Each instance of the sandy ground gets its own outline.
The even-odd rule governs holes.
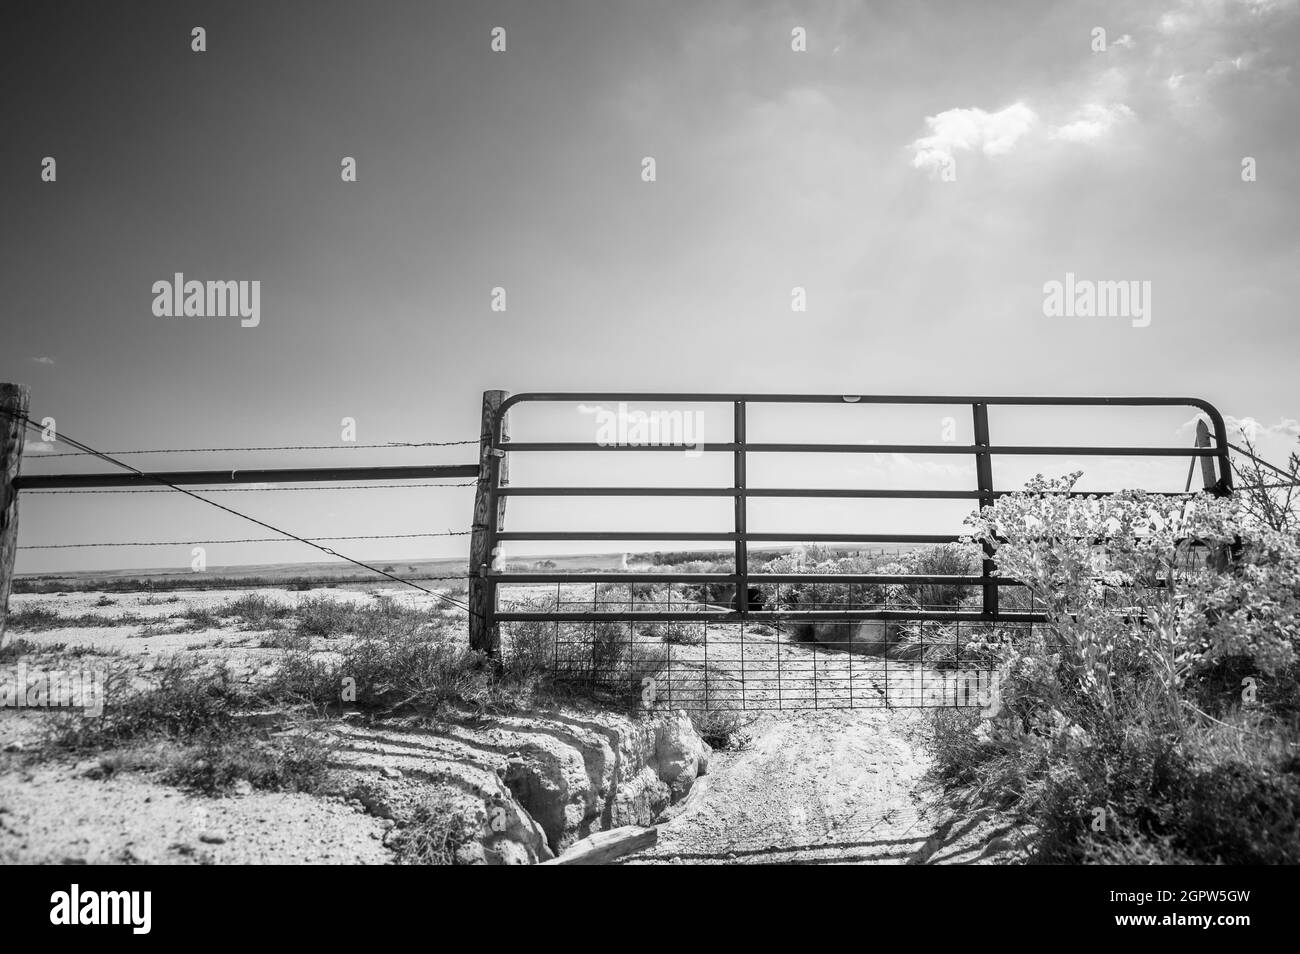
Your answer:
[[[750,741],[738,750],[716,752],[707,779],[661,828],[658,846],[624,863],[912,863],[995,863],[1008,861],[1006,833],[989,820],[953,817],[924,783],[923,710],[883,708],[885,686],[893,696],[918,674],[915,666],[899,665],[882,675],[860,656],[813,651],[759,631],[746,634],[743,646],[732,632],[710,633],[710,697],[722,693],[760,710],[746,730]],[[137,863],[389,863],[393,857],[383,840],[392,823],[341,797],[257,792],[217,799],[182,792],[130,773],[95,779],[94,767],[67,760],[31,764],[30,753],[42,713],[0,709],[0,761],[0,862]],[[214,607],[250,591],[291,604],[309,596],[365,601],[372,593],[342,586],[303,591],[280,589],[183,591],[175,603],[165,594],[111,594],[112,605],[99,605],[101,593],[13,596],[13,610],[42,605],[65,615],[132,613],[164,624],[142,638],[140,626],[65,628],[18,635],[40,645],[63,644],[84,654],[79,661],[148,666],[150,658],[178,652],[210,654],[259,666],[272,664],[277,650],[261,645],[264,634],[227,628],[168,634],[166,620],[188,608]],[[406,784],[423,771],[420,754],[394,747],[394,739],[378,738],[351,747],[367,760],[360,771],[405,773]],[[690,694],[691,674],[706,665],[704,647],[672,646],[676,687]],[[799,675],[821,695],[815,702],[869,707],[807,710]],[[433,597],[394,588],[389,594],[410,604],[432,603]],[[762,678],[778,664],[783,668],[780,687]]]
[[[747,728],[752,740],[740,750],[716,752],[708,779],[676,816],[659,827],[659,844],[624,863],[787,864],[875,864],[996,863],[1004,858],[1004,832],[985,819],[957,819],[945,810],[939,794],[922,780],[928,764],[918,739],[924,717],[918,712],[872,709],[765,713]]]
[[[75,592],[64,595],[38,594],[13,594],[10,599],[10,613],[41,607],[68,617],[90,614],[111,618],[131,615],[145,620],[145,624],[93,627],[63,627],[33,632],[17,632],[13,634],[40,645],[63,644],[69,649],[87,650],[106,655],[149,655],[183,650],[195,652],[207,649],[240,647],[257,650],[265,634],[226,626],[182,632],[166,632],[185,623],[179,616],[187,610],[214,609],[250,593],[293,607],[303,600],[320,598],[352,603],[364,603],[377,596],[387,596],[413,607],[437,606],[449,615],[464,615],[428,594],[395,585],[362,590],[345,586],[300,590],[271,587],[243,589],[207,589],[185,590],[172,594]],[[144,636],[150,622],[161,632]],[[109,605],[100,605],[101,600],[112,600]]]
[[[9,772],[0,777],[0,863],[126,864],[384,864],[393,857],[382,841],[387,825],[358,806],[339,799],[288,793],[255,792],[241,797],[209,798],[184,793],[127,773],[103,779],[84,778],[72,765],[42,765],[33,770]]]

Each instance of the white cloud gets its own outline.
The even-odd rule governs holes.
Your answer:
[[[955,108],[925,118],[930,134],[914,141],[909,147],[916,151],[912,163],[916,167],[936,171],[954,159],[954,152],[978,149],[990,157],[1006,154],[1037,123],[1037,114],[1022,102],[1018,102],[992,113],[978,108]]]
[[[1230,442],[1238,440],[1243,434],[1254,443],[1262,438],[1284,438],[1291,439],[1300,438],[1300,421],[1284,417],[1274,424],[1265,424],[1252,417],[1238,418],[1225,414],[1224,420]],[[1194,430],[1199,420],[1206,420],[1207,425],[1212,426],[1208,419],[1198,415],[1180,426],[1176,433],[1180,434],[1189,433]]]
[[[39,365],[51,366],[55,364],[55,360],[53,358],[46,356],[36,356],[29,359],[32,362]]]
[[[1050,134],[1051,138],[1070,142],[1083,143],[1093,142],[1105,135],[1120,121],[1132,117],[1133,112],[1127,105],[1120,103],[1109,105],[1090,103],[1085,105],[1075,112],[1068,123],[1052,129]]]
[[[1153,48],[1153,75],[1169,77],[1164,82],[1170,101],[1184,113],[1184,121],[1202,124],[1205,110],[1215,105],[1215,87],[1222,83],[1249,76],[1254,84],[1288,83],[1294,57],[1285,37],[1298,7],[1297,0],[1180,0],[1155,23],[1159,36]]]
[[[1288,13],[1296,7],[1296,0],[1180,0],[1178,7],[1163,14],[1157,22],[1157,29],[1167,36],[1203,31],[1242,18],[1266,19],[1280,13]]]
[[[1088,73],[1024,93],[1042,112],[1042,119],[1022,101],[992,114],[980,109],[953,109],[925,118],[929,134],[912,142],[912,165],[935,174],[953,161],[957,152],[981,149],[989,157],[1026,149],[1048,140],[1083,145],[1096,143],[1119,132],[1123,124],[1138,117],[1133,107],[1158,125],[1168,116],[1180,124],[1194,124],[1202,133],[1221,113],[1222,101],[1215,88],[1227,84],[1252,84],[1251,88],[1291,83],[1293,57],[1287,40],[1300,0],[1162,0],[1163,12],[1153,12],[1148,20],[1108,43],[1111,48],[1143,49],[1143,57],[1119,56],[1099,71],[1091,58]]]
[[[1225,416],[1230,442],[1242,434],[1253,442],[1261,438],[1284,437],[1294,438],[1300,436],[1300,423],[1293,419],[1284,418],[1276,424],[1266,425],[1252,417],[1240,418]]]
[[[24,454],[39,454],[52,452],[56,449],[56,445],[51,442],[44,442],[28,441],[24,443]]]

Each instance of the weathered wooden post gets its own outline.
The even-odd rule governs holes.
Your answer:
[[[1214,460],[1208,456],[1202,456],[1200,460],[1204,490],[1211,492],[1217,492],[1219,482],[1216,474]],[[1210,448],[1211,444],[1209,429],[1204,419],[1198,419],[1196,429],[1196,436],[1195,447],[1200,448]]]
[[[26,431],[25,421],[29,405],[29,389],[26,385],[0,384],[0,648],[6,644],[8,605],[17,546],[18,514],[18,494],[13,482],[18,477]]]
[[[497,493],[498,488],[508,484],[508,457],[500,447],[508,438],[508,424],[500,409],[509,393],[503,390],[491,390],[483,392],[480,445],[480,456],[472,528],[469,561],[470,648],[495,657],[499,649],[499,627],[495,620],[496,602],[496,584],[491,574],[495,568],[498,545],[496,535],[504,526],[506,498]]]
[[[976,467],[980,510],[990,507],[995,503],[991,458],[987,449],[990,445],[988,410],[987,403],[974,403],[973,411],[974,444],[976,448]],[[982,588],[982,607],[984,615],[996,619],[999,613],[999,589],[993,578],[996,572],[996,564],[993,559],[994,550],[991,544],[986,542],[983,547],[985,557],[982,562],[981,575],[985,581]]]

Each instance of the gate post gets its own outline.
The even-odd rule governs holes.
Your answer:
[[[748,553],[747,530],[747,498],[743,492],[746,488],[746,452],[743,445],[746,441],[746,404],[737,400],[734,404],[733,429],[733,441],[737,446],[734,456],[733,467],[734,486],[736,490],[734,527],[736,535],[734,550],[735,570],[737,577],[734,605],[737,612],[744,614],[748,612]]]
[[[994,500],[991,458],[987,449],[990,445],[987,403],[974,403],[973,408],[974,442],[977,448],[985,448],[976,452],[976,459],[980,510],[993,505]],[[999,590],[995,583],[985,582],[982,592],[982,606],[984,615],[996,618],[999,611]],[[987,582],[994,576],[995,564],[991,558],[994,551],[990,543],[985,543],[981,574]]]
[[[0,383],[0,647],[4,647],[10,593],[17,546],[18,512],[18,493],[13,484],[19,473],[24,443],[30,392],[26,385]]]
[[[1213,459],[1209,457],[1200,457],[1200,463],[1204,490],[1219,494],[1219,481],[1215,472],[1215,464]],[[1196,429],[1195,448],[1208,448],[1212,446],[1208,427],[1204,420],[1198,418]]]
[[[468,572],[469,582],[469,641],[471,649],[493,656],[499,652],[499,627],[495,620],[496,602],[496,585],[492,575],[496,563],[497,535],[504,523],[506,498],[497,494],[497,488],[508,483],[508,461],[504,451],[496,446],[508,439],[508,426],[499,409],[509,394],[503,390],[483,391],[480,442],[480,457],[472,524]]]

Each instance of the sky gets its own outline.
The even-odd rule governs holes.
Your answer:
[[[0,284],[4,294],[0,380],[31,385],[31,415],[100,450],[340,444],[343,418],[355,419],[357,444],[476,439],[482,390],[1200,396],[1253,429],[1270,459],[1281,461],[1298,436],[1297,299],[1300,3],[1295,0],[1173,0],[1103,3],[436,2],[84,3],[10,2],[0,43]],[[267,534],[180,495],[31,495],[22,497],[20,546],[78,542],[225,539]],[[411,489],[216,494],[213,498],[305,536],[467,530],[472,489]],[[965,458],[823,457],[757,465],[771,485],[972,486]],[[510,528],[728,529],[727,502],[612,503],[562,510],[543,501],[511,501]],[[1170,413],[993,419],[993,438],[1044,442],[1191,443],[1191,410]],[[788,440],[938,441],[946,411],[879,413],[860,406],[818,419],[778,408],[764,425]],[[131,456],[144,469],[474,461],[475,447]],[[623,465],[554,458],[518,462],[513,481],[728,481],[727,458],[658,461],[633,453]],[[961,515],[898,506],[800,508],[754,501],[751,527],[926,532]],[[158,316],[153,285],[180,272],[193,281],[260,281],[260,318]],[[19,551],[18,571],[189,565],[190,546]],[[1048,314],[1046,285],[1081,281],[1138,283],[1145,315]],[[591,439],[597,402],[517,414],[515,440]],[[1095,460],[1008,464],[999,484],[1086,465],[1089,480],[1181,484],[1181,474]],[[342,551],[366,559],[412,559],[464,553],[463,538],[359,541]],[[216,565],[316,559],[309,547],[291,543],[209,546]],[[23,473],[105,469],[74,458],[41,458],[68,448],[32,440]],[[708,440],[729,438],[730,411],[701,408]],[[957,440],[969,440],[969,409],[956,408]],[[357,181],[342,181],[343,158],[355,159]]]

